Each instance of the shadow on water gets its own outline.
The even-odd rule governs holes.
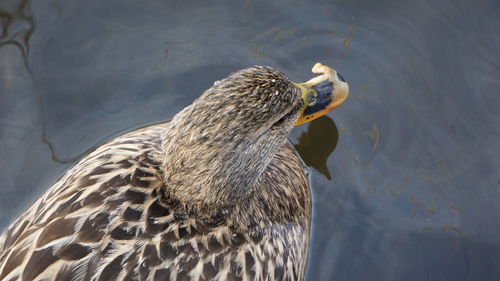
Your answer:
[[[328,179],[331,180],[331,175],[327,165],[327,160],[337,145],[339,137],[338,130],[333,120],[327,116],[323,116],[314,120],[308,124],[307,130],[298,137],[298,143],[294,145],[295,148],[306,165],[315,169],[322,174]]]

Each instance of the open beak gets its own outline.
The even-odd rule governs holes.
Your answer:
[[[312,69],[313,73],[323,74],[303,83],[293,83],[301,89],[304,105],[301,111],[299,118],[295,124],[297,126],[313,120],[329,112],[343,103],[347,99],[348,93],[348,85],[340,74],[331,68],[320,63],[316,63]]]

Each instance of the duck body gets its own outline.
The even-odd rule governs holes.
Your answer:
[[[103,281],[107,280],[154,281],[303,281],[307,260],[311,215],[311,195],[305,168],[287,137],[293,126],[318,117],[341,103],[347,95],[347,85],[329,68],[317,64],[314,69],[325,74],[302,84],[292,83],[281,73],[269,67],[252,67],[239,71],[216,83],[170,121],[129,132],[97,148],[68,171],[0,236],[0,281],[67,281]]]
[[[260,185],[262,192],[256,193],[232,209],[211,217],[198,218],[181,211],[176,211],[176,206],[161,194],[165,187],[160,166],[160,136],[168,127],[168,122],[137,130],[119,137],[95,150],[70,170],[7,230],[0,240],[0,280],[209,280],[302,280],[307,259],[311,202],[305,169],[290,143],[285,143],[275,155],[265,171]],[[273,184],[276,178],[286,180],[286,191]]]

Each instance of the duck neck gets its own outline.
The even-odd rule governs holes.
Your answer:
[[[212,107],[206,108],[204,104],[196,102],[176,115],[171,122],[169,128],[164,132],[162,140],[162,165],[166,186],[165,195],[178,206],[192,212],[204,212],[208,215],[223,212],[242,200],[246,199],[253,193],[259,179],[279,147],[285,139],[279,144],[266,140],[258,130],[250,125],[242,127],[241,120],[231,120],[231,118],[208,116],[202,113],[214,112]]]

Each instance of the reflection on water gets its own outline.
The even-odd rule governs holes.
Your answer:
[[[30,1],[26,0],[20,1],[7,0],[0,3],[0,18],[2,21],[2,35],[0,38],[0,47],[6,48],[11,46],[20,51],[20,56],[17,61],[21,60],[25,72],[29,77],[35,94],[39,104],[39,110],[40,114],[39,118],[41,123],[41,130],[40,139],[43,144],[47,145],[51,153],[51,159],[56,162],[63,164],[69,164],[79,159],[85,153],[83,153],[72,159],[66,160],[62,160],[57,157],[52,144],[46,138],[45,119],[43,103],[38,87],[37,82],[29,63],[29,42],[32,35],[35,30],[35,26],[30,9]],[[5,92],[15,87],[10,83],[15,83],[11,71],[15,67],[11,65],[15,59],[13,58],[17,56],[10,57],[5,54],[3,63],[0,67],[3,66],[2,70],[4,74],[2,78],[5,86]]]
[[[298,143],[294,145],[294,146],[306,165],[313,168],[320,173],[324,175],[327,179],[331,180],[331,175],[327,165],[327,159],[336,147],[339,137],[337,128],[333,120],[326,116],[323,116],[308,123],[307,131],[303,132],[298,138]]]
[[[271,1],[257,0],[237,1],[219,0],[207,2],[108,0],[42,0],[38,1],[2,0],[0,6],[0,227],[4,226],[88,150],[128,130],[169,119],[215,81],[240,68],[257,64],[270,65],[285,72],[294,81],[304,81],[311,77],[309,69],[318,60],[341,71],[351,87],[350,97],[344,105],[325,117],[295,129],[290,137],[310,169],[314,200],[313,239],[307,280],[500,280],[500,137],[499,85],[500,7],[494,0],[382,1],[353,0]]]

